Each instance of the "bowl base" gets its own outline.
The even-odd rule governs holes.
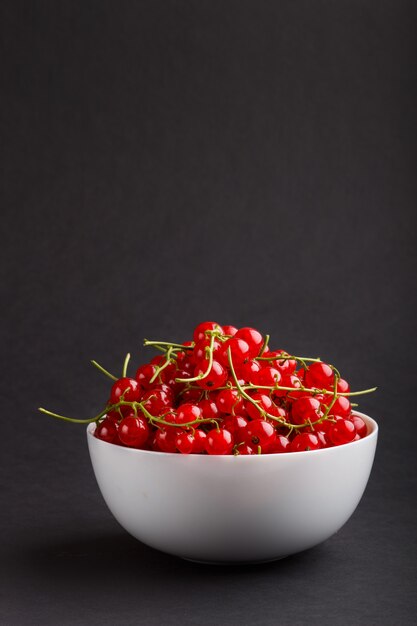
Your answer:
[[[226,561],[204,560],[196,559],[185,557],[180,557],[184,560],[195,563],[204,565],[229,566],[259,565],[269,563],[287,558],[288,555],[282,555],[284,556],[273,557],[273,558],[257,560],[237,561]]]

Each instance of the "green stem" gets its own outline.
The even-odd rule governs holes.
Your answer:
[[[194,341],[191,346],[186,346],[182,344],[169,342],[159,341],[150,341],[145,339],[143,345],[146,346],[154,346],[156,347],[161,346],[174,347],[179,348],[183,350],[192,350],[194,347]]]
[[[131,356],[130,353],[128,353],[125,358],[122,371],[122,376],[123,378],[126,377],[127,373],[127,369],[130,359]]]
[[[102,373],[114,381],[115,381],[118,379],[99,364],[99,363],[94,360],[91,360],[92,365],[95,367]]]
[[[72,418],[55,413],[45,409],[41,407],[38,410],[42,413],[55,418],[74,423],[85,424],[96,422],[102,417],[109,412],[113,410],[117,409],[120,403],[116,404],[117,405],[108,406],[96,416],[92,418],[84,419],[80,419]]]
[[[172,347],[169,347],[166,353],[166,359],[162,366],[157,367],[155,372],[151,379],[150,379],[149,383],[152,384],[155,380],[165,368],[169,365],[171,361]]]
[[[265,337],[265,339],[259,354],[258,358],[262,358],[262,355],[265,351],[268,345],[270,337],[271,336],[267,334]]]
[[[188,383],[204,379],[210,372],[212,368],[213,362],[213,355],[214,347],[215,335],[214,331],[211,335],[209,350],[209,358],[208,365],[204,373],[194,377],[186,379],[176,378],[175,381],[178,382],[183,382]]]

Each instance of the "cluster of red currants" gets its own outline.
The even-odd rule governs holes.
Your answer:
[[[41,409],[45,414],[79,423],[97,422],[95,436],[109,443],[147,450],[169,453],[223,455],[248,455],[307,451],[349,443],[367,435],[367,427],[362,418],[354,413],[348,397],[370,392],[375,389],[353,392],[335,367],[316,359],[292,356],[283,350],[270,350],[268,335],[264,336],[254,328],[222,326],[214,322],[202,322],[194,329],[193,340],[182,344],[145,340],[144,345],[153,347],[160,352],[148,363],[139,367],[134,378],[126,377],[129,354],[125,361],[120,380],[93,361],[100,370],[114,380],[108,403],[100,415],[88,420],[75,420]]]

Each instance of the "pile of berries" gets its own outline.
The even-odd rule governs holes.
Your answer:
[[[222,326],[214,322],[202,322],[194,329],[193,340],[182,344],[145,340],[144,345],[157,349],[159,354],[137,369],[135,377],[127,377],[127,370],[130,354],[126,357],[121,378],[117,379],[94,361],[94,365],[114,381],[106,407],[96,417],[86,420],[68,418],[46,410],[41,411],[58,418],[80,423],[97,422],[95,436],[108,443],[146,450],[169,453],[223,455],[248,455],[306,451],[346,444],[367,435],[366,423],[353,412],[349,396],[373,392],[374,388],[354,393],[335,367],[316,359],[292,356],[283,350],[270,350],[268,335],[264,336],[254,328]]]

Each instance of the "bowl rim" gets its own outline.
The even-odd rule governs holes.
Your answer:
[[[377,439],[379,429],[378,424],[374,419],[367,415],[358,411],[351,412],[365,420],[367,427],[371,429],[366,436],[358,440],[335,446],[306,451],[273,453],[256,455],[223,455],[191,454],[185,455],[177,453],[139,449],[106,442],[93,436],[97,425],[94,422],[87,425],[87,438],[93,443],[99,445],[108,446],[126,451],[127,454],[133,454],[158,457],[161,455],[165,457],[185,458],[201,458],[228,459],[232,458],[237,459],[263,459],[280,457],[282,458],[293,457],[297,457],[308,453],[309,457],[332,453],[331,451],[355,446],[367,445],[366,443]]]

